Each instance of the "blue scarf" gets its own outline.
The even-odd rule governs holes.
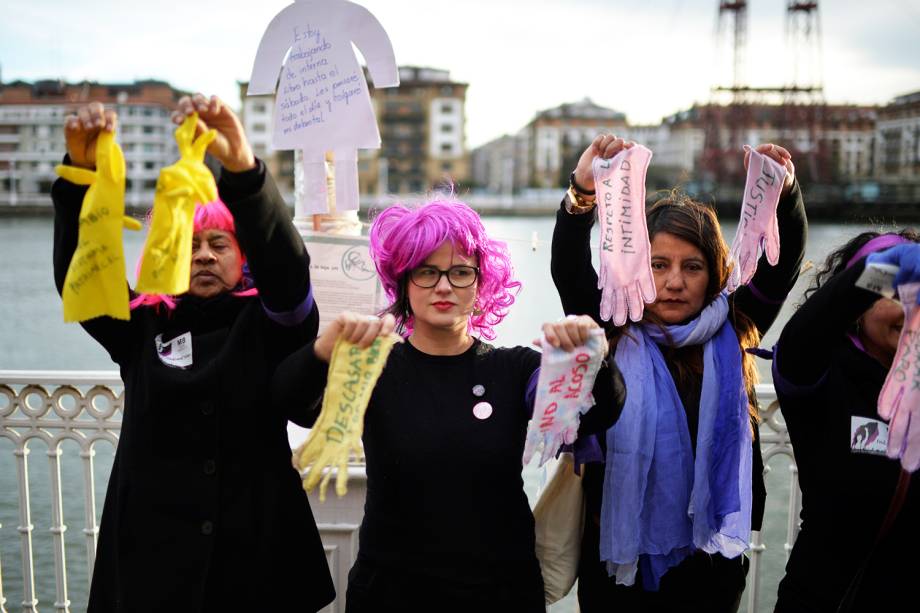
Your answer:
[[[728,320],[728,296],[723,292],[689,324],[666,326],[667,335],[655,325],[632,325],[619,342],[614,356],[627,384],[627,398],[619,420],[607,433],[607,450],[601,519],[600,556],[620,584],[633,585],[638,565],[642,567],[643,589],[657,591],[661,575],[698,549],[732,558],[747,550],[750,536],[752,443],[747,394],[743,385],[741,353],[736,333]],[[658,344],[676,347],[704,344],[702,388],[695,458],[689,435],[686,413]]]

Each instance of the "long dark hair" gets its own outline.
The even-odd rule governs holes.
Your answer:
[[[889,232],[867,231],[857,235],[829,254],[820,268],[816,272],[811,286],[806,289],[802,300],[798,306],[803,303],[828,280],[846,269],[848,263],[862,247],[875,238],[884,234],[895,234],[916,243],[920,243],[920,235],[912,228],[906,228],[899,231]]]
[[[704,305],[707,305],[719,295],[728,280],[730,270],[727,264],[730,250],[723,237],[717,215],[711,207],[694,200],[678,189],[674,189],[645,209],[649,239],[661,232],[669,233],[697,247],[705,255],[709,276]],[[749,411],[753,420],[758,422],[759,414],[754,399],[754,387],[759,378],[753,356],[746,353],[743,349],[757,347],[760,342],[760,334],[753,322],[741,311],[731,310],[730,316],[742,350],[742,371],[749,400]],[[665,347],[662,352],[675,370],[675,376],[679,388],[689,384],[690,380],[702,376],[703,368],[701,356],[698,351],[691,352]],[[643,320],[665,328],[665,323],[646,309]]]

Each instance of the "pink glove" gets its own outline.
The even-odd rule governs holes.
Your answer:
[[[741,216],[735,237],[731,246],[729,262],[733,264],[726,288],[729,293],[733,292],[741,285],[747,284],[755,274],[758,261],[762,252],[766,252],[768,262],[774,266],[778,263],[780,248],[780,242],[776,217],[776,211],[785,179],[786,168],[768,157],[745,145],[745,151],[751,151],[745,185]]]
[[[897,351],[878,400],[878,415],[889,422],[887,456],[893,459],[900,458],[902,467],[909,472],[915,472],[920,466],[920,377],[918,371],[920,363],[920,308],[917,304],[917,295],[920,290],[920,283],[914,282],[898,286],[899,296],[905,311],[905,318],[898,344]]]
[[[656,298],[656,288],[650,261],[650,247],[645,214],[645,179],[652,152],[639,144],[623,150],[611,159],[594,158],[593,163],[598,211],[601,226],[599,287],[602,291],[600,315],[603,320],[611,320],[617,326],[624,325],[628,316],[634,322],[642,318],[645,303],[652,303]]]
[[[555,456],[562,443],[572,444],[576,439],[581,415],[595,404],[591,392],[604,355],[605,346],[603,329],[597,328],[591,330],[588,342],[571,352],[551,346],[544,338],[542,345],[543,349],[533,415],[528,427],[522,460],[524,465],[528,464],[542,442],[543,449],[539,463],[540,467]]]

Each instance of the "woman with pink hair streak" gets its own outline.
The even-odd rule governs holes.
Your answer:
[[[483,341],[496,338],[494,328],[505,318],[521,284],[515,280],[506,245],[489,237],[476,213],[465,204],[451,199],[438,199],[419,206],[393,206],[377,215],[370,232],[371,253],[390,302],[381,319],[344,313],[311,345],[294,354],[279,369],[279,380],[297,382],[296,373],[319,373],[339,335],[366,343],[396,326],[406,340],[393,348],[366,411],[363,440],[367,464],[367,495],[357,560],[349,575],[346,611],[545,611],[541,570],[534,551],[534,523],[521,478],[521,460],[540,364],[540,353],[527,347],[500,348]],[[598,405],[581,417],[581,432],[602,431],[614,422],[623,400],[623,385],[615,365],[610,361],[600,369],[593,392]],[[589,330],[598,326],[588,317],[575,317],[542,326],[548,343],[571,350],[587,341]],[[326,381],[301,377],[292,396],[319,397]]]
[[[87,332],[104,347],[118,365],[125,388],[122,426],[103,511],[88,612],[239,611],[316,611],[334,599],[334,590],[319,535],[298,473],[291,467],[286,425],[288,419],[309,427],[317,415],[276,401],[271,382],[278,364],[289,354],[315,338],[319,322],[309,280],[309,257],[265,165],[254,157],[238,118],[218,98],[182,97],[172,119],[178,124],[197,110],[200,132],[214,127],[218,134],[207,150],[222,166],[218,183],[219,201],[196,206],[189,292],[180,296],[132,295],[129,321],[100,317],[82,323]],[[54,273],[59,292],[77,243],[78,217],[86,188],[59,178],[51,189],[55,212]],[[103,130],[115,130],[116,114],[93,102],[66,120],[67,164],[94,169],[96,139]]]

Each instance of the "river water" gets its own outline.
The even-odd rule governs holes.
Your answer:
[[[55,292],[52,274],[52,219],[46,216],[0,217],[0,370],[114,370],[106,353],[88,337],[78,325],[63,323],[60,299]],[[549,274],[552,217],[487,217],[484,222],[491,236],[507,240],[523,288],[505,321],[497,329],[496,345],[529,345],[539,334],[541,323],[559,318],[563,312]],[[0,568],[4,580],[0,586],[0,610],[5,596],[7,610],[18,610],[22,597],[16,466],[10,441],[0,437]],[[36,587],[43,610],[51,610],[55,592],[51,543],[50,480],[41,443],[32,445],[30,468],[36,573]],[[82,524],[82,475],[75,445],[64,445],[63,480],[65,485],[64,506],[65,520],[71,528],[66,534],[69,587],[73,611],[85,611],[87,580]],[[768,499],[768,519],[764,533],[779,534],[778,538],[768,541],[760,611],[771,611],[777,582],[786,558],[782,547],[786,521],[784,490],[788,491],[788,473],[781,462],[771,466],[767,488],[776,494]],[[870,225],[817,223],[810,225],[806,260],[820,263],[831,249]],[[771,347],[811,278],[810,271],[801,277],[776,322],[761,345]],[[101,444],[96,455],[97,513],[101,510],[113,449]],[[140,233],[125,232],[126,260],[133,265],[141,249],[143,237]],[[523,471],[528,495],[534,498],[541,474],[531,465]],[[572,596],[550,610],[557,613],[574,610]],[[723,230],[729,241],[735,234],[735,223],[725,223]],[[763,381],[770,381],[769,365],[761,369]]]

